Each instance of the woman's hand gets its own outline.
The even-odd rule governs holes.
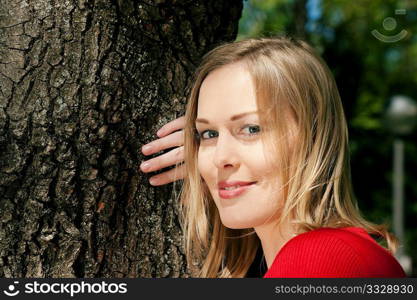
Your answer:
[[[142,153],[145,155],[150,155],[166,149],[178,146],[178,147],[164,154],[141,163],[140,168],[145,173],[157,171],[163,168],[171,166],[184,161],[184,136],[183,129],[185,125],[185,117],[183,116],[166,124],[158,130],[157,135],[160,138],[142,146]],[[163,173],[151,177],[149,181],[151,185],[158,186],[170,183],[177,180],[183,179],[185,175],[185,166],[183,163],[181,166],[173,168]]]

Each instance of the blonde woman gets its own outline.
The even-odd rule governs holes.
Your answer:
[[[140,165],[143,172],[151,172],[175,164],[176,168],[151,178],[156,186],[184,178],[181,194],[182,221],[187,259],[190,264],[199,263],[197,277],[245,277],[259,247],[261,247],[268,267],[265,277],[405,277],[404,271],[392,255],[397,247],[397,241],[383,226],[370,223],[361,216],[352,191],[349,164],[347,127],[339,94],[334,79],[325,63],[306,42],[288,38],[259,38],[230,43],[218,47],[206,54],[196,72],[194,84],[188,100],[185,116],[166,124],[158,133],[160,139],[145,145],[141,150],[147,155],[175,146],[180,146],[174,150]],[[382,247],[372,236],[387,242]]]

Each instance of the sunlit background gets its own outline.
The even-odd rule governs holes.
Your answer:
[[[402,253],[412,261],[412,271],[408,274],[417,278],[417,128],[413,126],[417,117],[409,117],[409,129],[401,134],[392,133],[392,124],[386,121],[386,117],[390,99],[396,95],[404,95],[413,101],[417,101],[417,1],[360,0],[356,1],[340,0],[249,0],[244,2],[243,16],[240,21],[238,39],[249,37],[270,36],[285,34],[296,36],[304,39],[316,47],[331,69],[336,79],[342,99],[349,125],[352,173],[354,189],[362,212],[372,222],[389,224],[392,231],[398,233],[398,225],[394,226],[394,198],[403,193],[403,208],[396,203],[398,224],[398,206],[403,214],[404,233]],[[403,151],[397,146],[397,170],[403,154],[403,188],[401,188],[401,170],[394,173],[394,140],[403,145]],[[406,113],[413,114],[413,107],[406,108]],[[395,194],[393,185],[398,186]]]

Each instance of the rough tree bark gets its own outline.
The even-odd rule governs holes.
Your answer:
[[[145,158],[140,155],[140,146],[154,139],[156,130],[165,123],[184,113],[186,91],[193,71],[203,54],[220,42],[235,39],[242,6],[241,1],[203,0],[152,0],[144,1],[122,0],[0,0],[0,277],[188,277],[191,271],[186,265],[181,245],[176,203],[172,194],[172,185],[155,188],[148,184],[148,176],[138,172],[139,162]]]

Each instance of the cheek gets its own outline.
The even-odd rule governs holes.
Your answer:
[[[252,149],[245,151],[245,157],[244,155],[245,164],[249,171],[252,176],[254,176],[253,180],[257,178],[261,179],[268,176],[275,168],[272,163],[275,161],[271,158],[271,153],[267,153],[262,145],[258,145]]]
[[[203,151],[199,150],[198,155],[197,164],[198,162],[198,169],[201,175],[206,183],[209,179],[210,169],[210,161],[208,155]]]

